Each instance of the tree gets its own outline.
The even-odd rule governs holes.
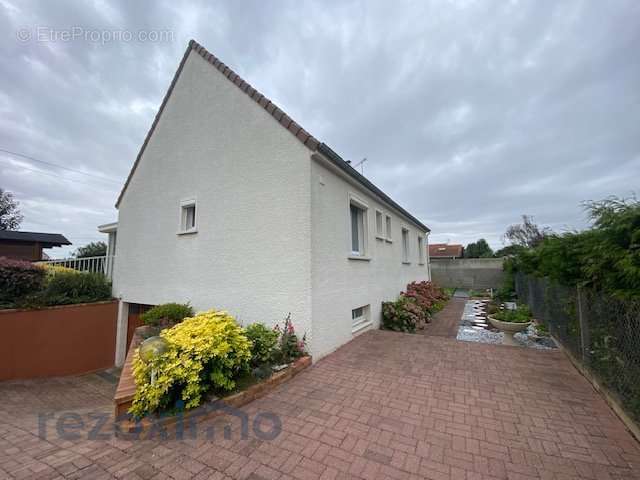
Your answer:
[[[527,248],[520,245],[512,244],[499,249],[493,255],[497,258],[512,256],[518,255],[523,249]]]
[[[534,248],[542,242],[545,238],[553,233],[549,227],[540,227],[533,222],[533,216],[522,215],[523,220],[522,224],[515,224],[508,227],[503,237],[506,241],[507,240],[513,244],[528,248]]]
[[[493,256],[493,252],[491,248],[485,239],[481,238],[476,242],[468,244],[464,251],[464,258],[487,258]]]
[[[577,285],[600,290],[621,298],[640,298],[640,202],[635,197],[627,198],[611,197],[600,201],[583,203],[592,224],[591,228],[581,231],[572,231],[559,234],[547,234],[535,248],[524,248],[514,259],[517,270],[540,277],[547,277],[561,284],[572,287]]]
[[[13,194],[0,188],[0,230],[17,230],[22,222],[24,216],[20,213],[19,206],[19,202],[14,199]]]
[[[80,247],[74,252],[73,256],[77,258],[81,258],[101,256],[105,256],[107,251],[107,246],[105,242],[100,241],[98,242],[92,242],[82,247]]]

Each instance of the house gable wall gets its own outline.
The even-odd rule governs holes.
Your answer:
[[[308,149],[272,117],[199,55],[191,51],[120,203],[118,225],[118,255],[114,275],[114,294],[131,303],[156,304],[172,301],[189,302],[198,310],[213,308],[226,309],[244,324],[259,321],[273,325],[290,312],[297,328],[311,336],[310,263],[310,165]],[[197,234],[179,235],[180,201],[196,198]]]

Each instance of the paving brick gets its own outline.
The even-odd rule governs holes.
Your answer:
[[[640,449],[599,396],[559,352],[544,352],[490,345],[470,344],[438,336],[401,334],[377,331],[366,333],[264,397],[244,407],[250,418],[265,410],[280,416],[284,432],[273,441],[240,438],[238,426],[232,422],[232,438],[224,439],[221,431],[227,420],[205,423],[220,433],[212,439],[126,441],[112,438],[106,441],[64,440],[55,437],[55,421],[47,426],[48,442],[37,438],[37,411],[62,411],[110,411],[114,387],[96,376],[21,382],[0,382],[0,478],[102,478],[177,479],[181,478],[316,479],[360,478],[373,479],[534,479],[615,479],[639,477]]]

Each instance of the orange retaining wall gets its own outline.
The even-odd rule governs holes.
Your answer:
[[[117,316],[117,301],[95,303],[52,307],[36,310],[0,310],[0,380],[23,379],[81,374],[114,366]]]

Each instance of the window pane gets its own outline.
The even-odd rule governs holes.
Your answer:
[[[187,207],[186,208],[186,218],[185,227],[187,230],[195,227],[195,206],[189,206]]]
[[[366,305],[352,310],[352,329],[356,329],[363,325],[367,323],[369,319],[369,310],[370,306]]]
[[[391,239],[391,218],[392,217],[388,216],[386,218],[386,235],[388,239]]]
[[[358,231],[358,250],[360,254],[364,254],[365,249],[364,243],[365,239],[364,222],[364,216],[365,212],[361,209],[357,209]]]
[[[359,245],[359,227],[358,222],[359,212],[358,208],[351,204],[350,208],[351,222],[351,226],[352,252],[360,252]]]
[[[378,235],[382,235],[383,231],[383,217],[381,212],[376,212],[376,231]]]
[[[402,233],[402,237],[403,255],[403,261],[408,261],[408,251],[409,247],[408,240],[408,231],[403,229]]]

